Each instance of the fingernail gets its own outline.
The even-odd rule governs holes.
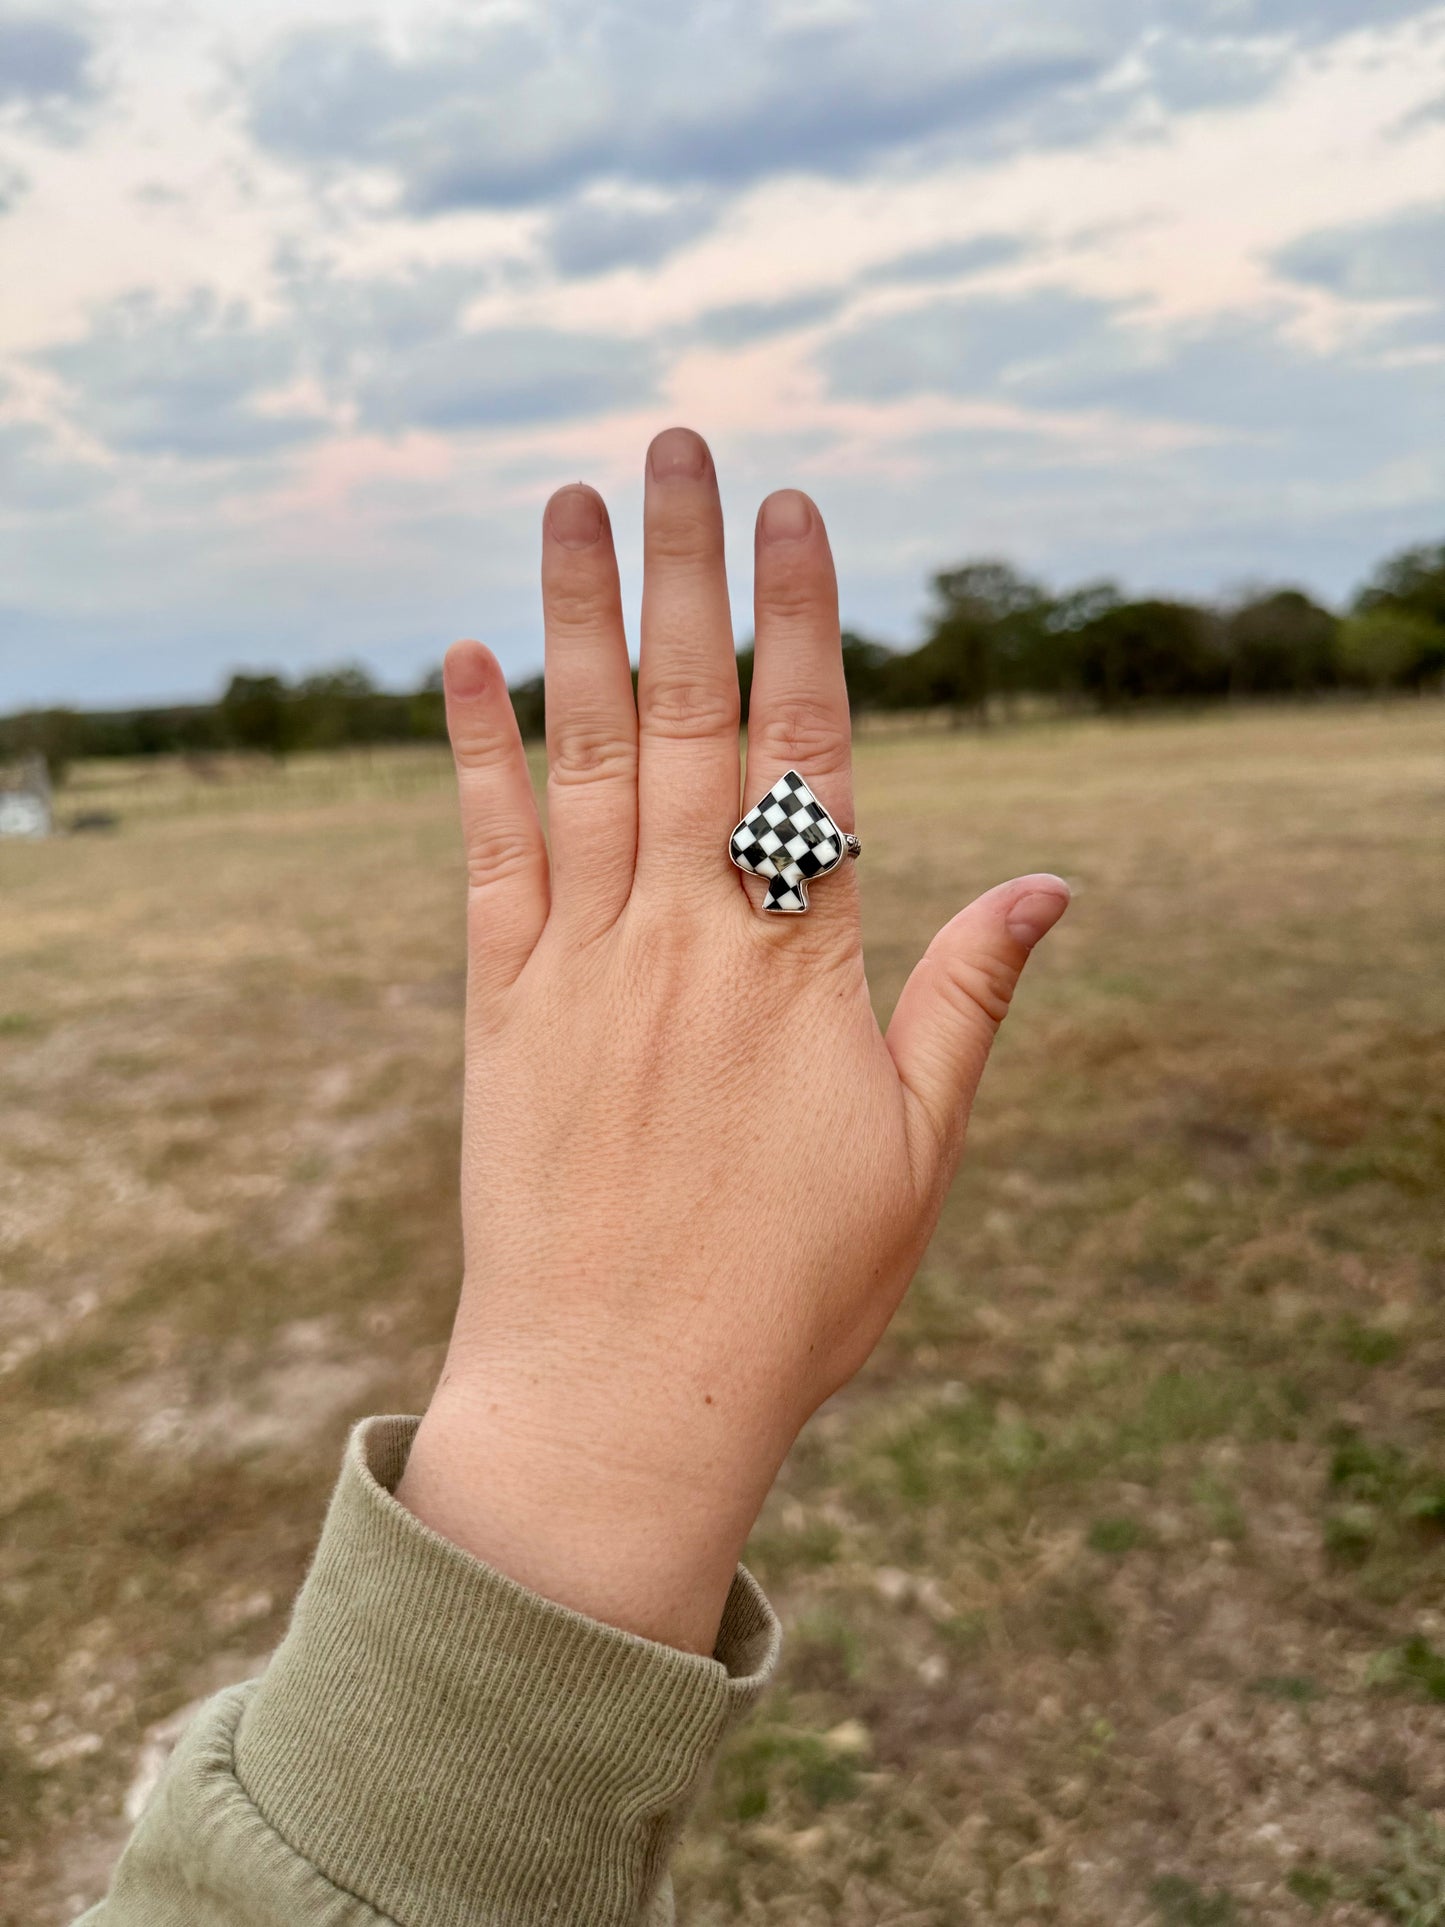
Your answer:
[[[799,491],[790,489],[776,492],[765,500],[760,514],[760,528],[763,539],[770,542],[802,539],[811,530],[813,519],[813,510],[809,499]]]
[[[661,432],[652,442],[648,458],[650,470],[655,480],[674,477],[699,477],[704,473],[707,460],[707,448],[699,435],[689,429],[678,427]]]
[[[602,512],[600,500],[592,490],[582,485],[572,485],[559,491],[552,497],[547,510],[547,520],[550,531],[555,540],[568,549],[579,550],[592,545],[598,540],[602,531]]]
[[[1070,897],[1066,886],[1060,881],[1059,890],[1037,890],[1026,893],[1012,905],[1005,919],[1005,926],[1010,936],[1027,948],[1032,948],[1055,926],[1069,905]]]
[[[483,694],[487,688],[489,665],[488,658],[479,645],[473,642],[464,642],[454,645],[448,652],[444,661],[444,679],[447,692],[454,698],[464,700],[475,698]]]

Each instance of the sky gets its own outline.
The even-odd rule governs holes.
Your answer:
[[[393,687],[414,684],[458,634],[480,635],[517,677],[540,665],[537,530],[551,488],[584,477],[609,497],[630,606],[636,607],[642,455],[656,429],[681,419],[709,436],[722,479],[739,636],[747,634],[752,513],[767,490],[797,484],[816,496],[833,532],[846,623],[902,647],[917,639],[931,572],[973,557],[1001,555],[1056,585],[1109,577],[1138,592],[1227,595],[1288,580],[1338,602],[1393,548],[1445,536],[1445,5],[1396,0],[478,0],[361,6],[348,0],[0,2],[0,710],[50,701],[95,706],[208,697],[236,667],[301,673],[355,661]]]

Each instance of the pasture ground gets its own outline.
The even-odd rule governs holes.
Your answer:
[[[932,930],[972,891],[1016,871],[1053,867],[1077,884],[1076,906],[1033,965],[986,1081],[967,1165],[910,1300],[869,1370],[806,1432],[766,1510],[750,1554],[790,1633],[781,1685],[725,1758],[677,1869],[686,1921],[856,1927],[1245,1927],[1245,1923],[1445,1923],[1445,711],[1428,703],[865,738],[858,756],[870,973],[882,1015]],[[353,1417],[423,1405],[457,1287],[456,1155],[462,978],[459,850],[444,756],[391,752],[265,768],[82,767],[61,805],[119,811],[115,833],[0,847],[0,1338],[6,1474],[1,1502],[0,1919],[52,1927],[103,1888],[134,1776],[153,1767],[177,1711],[256,1666],[281,1632]]]

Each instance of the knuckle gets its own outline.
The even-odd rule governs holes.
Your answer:
[[[615,722],[599,717],[580,715],[554,725],[548,741],[549,781],[561,786],[635,776],[637,759],[636,745],[627,734],[620,733]]]
[[[655,1036],[684,1016],[697,989],[697,946],[702,925],[696,904],[679,913],[676,906],[649,893],[638,892],[629,900],[624,923],[624,938],[634,980],[644,985],[649,1012],[654,1013],[648,1027]]]
[[[702,739],[737,730],[739,721],[739,697],[735,675],[729,688],[726,683],[700,675],[677,675],[651,679],[640,689],[640,706],[644,723],[652,733],[678,740]]]
[[[469,888],[474,894],[483,893],[532,874],[537,866],[537,848],[532,838],[520,831],[514,833],[494,832],[467,849],[467,876]]]
[[[561,749],[552,753],[549,771],[549,781],[560,788],[617,780],[636,779],[637,753],[634,745],[614,738],[599,738],[576,737],[568,739]]]
[[[651,521],[646,530],[647,558],[670,564],[704,563],[711,567],[721,562],[723,551],[723,536],[720,518],[715,509],[691,507],[676,502]]]
[[[781,760],[807,764],[815,773],[830,773],[847,765],[850,752],[850,731],[846,720],[831,703],[821,698],[799,693],[771,705],[766,718],[760,719],[763,747]]]
[[[452,742],[453,752],[459,773],[462,778],[506,769],[519,752],[514,731],[487,728],[453,733]]]
[[[761,609],[784,626],[793,627],[806,623],[810,628],[821,628],[826,618],[830,616],[835,648],[837,644],[837,610],[828,608],[827,585],[819,568],[795,565],[790,567],[759,572],[758,601]]]
[[[593,571],[569,569],[552,576],[545,586],[545,613],[547,625],[553,634],[569,637],[596,634],[613,616],[613,600],[607,584]]]
[[[805,919],[762,912],[760,904],[750,904],[749,941],[770,960],[770,966],[801,989],[806,987],[814,994],[852,996],[864,979],[864,968],[856,921],[845,917],[816,919],[812,910]],[[803,932],[798,929],[799,922],[812,926]]]
[[[981,1016],[991,1029],[997,1029],[1007,1014],[1017,981],[1017,973],[1001,960],[991,957],[954,957],[937,959],[934,966],[943,993],[957,1014],[974,1021]]]
[[[637,960],[648,959],[649,970],[654,959],[661,969],[672,959],[690,949],[695,943],[695,931],[686,912],[679,914],[677,908],[663,893],[638,887],[628,901],[626,920],[628,942]]]

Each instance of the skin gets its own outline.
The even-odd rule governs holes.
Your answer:
[[[815,883],[806,917],[762,913],[763,884],[730,864],[726,842],[744,807],[795,766],[840,826],[854,828],[849,730],[833,562],[818,509],[796,490],[769,496],[758,516],[755,573],[756,664],[746,778],[739,788],[739,697],[715,468],[701,438],[679,427],[658,436],[648,453],[640,674],[634,703],[610,525],[601,497],[579,484],[553,496],[543,522],[550,859],[501,669],[477,642],[454,645],[444,673],[468,867],[468,979],[462,1185],[466,1275],[446,1363],[397,1495],[419,1519],[531,1589],[603,1621],[698,1654],[712,1652],[737,1559],[778,1468],[808,1416],[860,1368],[882,1335],[919,1262],[956,1169],[980,1074],[1029,952],[1067,907],[1067,885],[1042,874],[996,886],[947,923],[912,973],[885,1038],[873,1017],[865,979],[854,864]]]

